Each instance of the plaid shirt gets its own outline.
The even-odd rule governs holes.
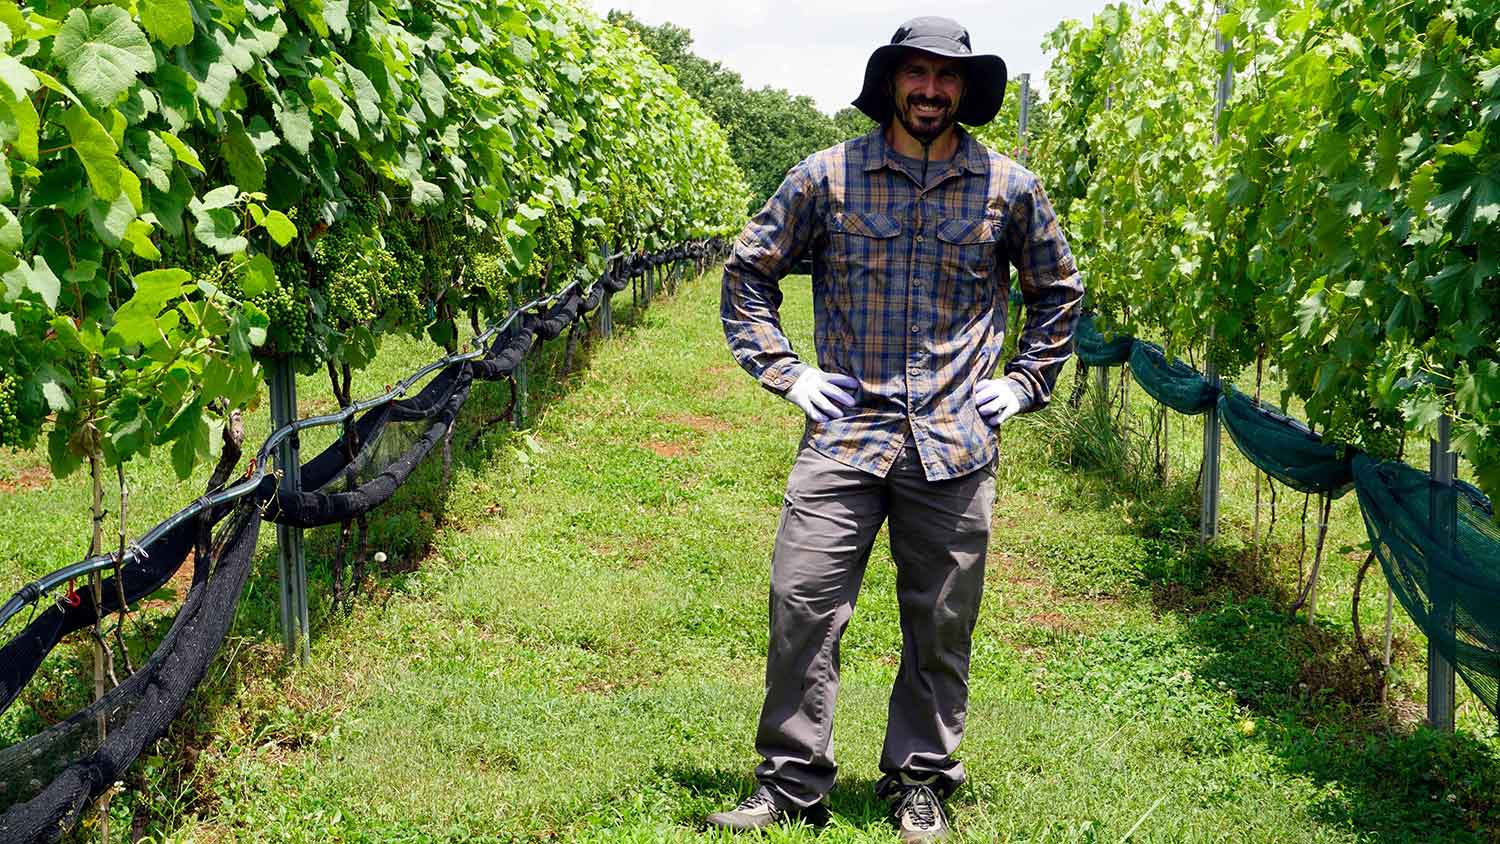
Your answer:
[[[1006,156],[990,151],[960,128],[958,149],[950,160],[931,162],[927,189],[918,190],[918,174],[905,171],[879,129],[811,155],[791,170],[776,193],[745,227],[724,267],[720,318],[737,361],[767,389],[783,395],[809,364],[800,360],[779,325],[780,280],[804,253],[812,259],[816,350],[819,368],[858,379],[857,404],[829,423],[808,423],[810,446],[830,458],[883,477],[911,436],[929,481],[958,477],[990,464],[997,451],[996,437],[972,401],[975,380],[991,377],[1001,355],[1011,283],[1009,265],[1016,265],[1027,317],[1018,353],[1004,368],[1026,411],[1044,407],[1071,348],[1083,294],[1081,279],[1047,196],[1036,176]]]

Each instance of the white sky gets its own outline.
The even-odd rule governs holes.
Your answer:
[[[1041,49],[1042,37],[1066,17],[1088,20],[1105,6],[1107,0],[999,0],[946,0],[934,4],[870,0],[588,0],[602,18],[611,8],[623,8],[651,26],[668,20],[693,32],[695,54],[718,61],[741,74],[750,89],[768,85],[811,96],[822,110],[832,114],[857,97],[865,64],[872,50],[885,43],[905,20],[920,15],[940,15],[955,19],[969,30],[975,52],[996,54],[1005,60],[1011,80],[1030,71],[1034,88],[1045,88],[1042,77],[1048,62]]]

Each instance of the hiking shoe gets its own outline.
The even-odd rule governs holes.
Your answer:
[[[892,821],[896,826],[903,844],[914,844],[947,840],[949,828],[940,800],[930,783],[903,776],[898,779],[886,778],[879,786],[878,793],[892,803]]]
[[[762,786],[732,810],[711,814],[706,819],[706,826],[711,829],[726,829],[736,831],[761,829],[778,824],[790,823],[800,820],[814,827],[821,827],[827,824],[830,815],[826,804],[821,801],[810,807],[782,806],[768,787]]]

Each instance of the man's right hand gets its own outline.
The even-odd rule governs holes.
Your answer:
[[[827,373],[814,366],[807,366],[783,397],[803,410],[809,419],[821,423],[843,416],[843,408],[853,407],[857,400],[850,394],[860,386],[858,380],[850,376],[836,373]]]

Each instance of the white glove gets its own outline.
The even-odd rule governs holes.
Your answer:
[[[844,415],[840,405],[845,408],[854,406],[856,401],[850,392],[860,387],[857,379],[847,375],[825,372],[814,366],[809,366],[800,375],[783,397],[803,410],[807,417],[815,422],[825,422]]]
[[[1021,401],[1009,379],[982,379],[976,382],[974,392],[974,402],[984,421],[993,428],[999,428],[1001,424],[1022,409]]]

